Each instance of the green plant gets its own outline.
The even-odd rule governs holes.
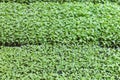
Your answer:
[[[2,47],[0,50],[0,80],[6,80],[4,79],[12,80],[10,79],[17,80],[17,79],[24,80],[29,80],[33,79],[37,80],[41,79],[42,80],[56,80],[56,79],[60,80],[64,79],[69,80],[90,79],[94,80],[95,79],[104,79],[108,80],[112,79],[113,80],[117,79],[119,80],[120,78],[120,70],[119,66],[120,58],[119,60],[120,53],[119,55],[120,51],[119,49],[114,49],[102,48],[98,46],[94,45],[77,45],[79,44],[71,45],[63,45],[59,44],[53,45],[43,44],[39,46],[31,45],[30,45],[19,47]]]
[[[120,10],[118,5],[114,3],[99,4],[87,3],[81,3],[77,2],[71,3],[62,3],[64,4],[55,3],[47,2],[49,3],[40,2],[42,3],[37,2],[39,3],[32,3],[29,5],[20,4],[16,3],[0,3],[0,23],[0,44],[5,45],[18,45],[33,44],[52,43],[50,44],[58,43],[67,44],[76,43],[83,44],[96,43],[102,45],[100,46],[115,47],[119,47],[120,45],[120,24],[119,22]]]
[[[25,3],[30,4],[28,3],[41,2],[57,2],[61,3],[66,2],[87,2],[100,3],[110,2],[114,2],[119,3],[119,0],[0,0],[0,2],[12,2]]]

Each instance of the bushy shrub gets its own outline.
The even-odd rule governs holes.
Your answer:
[[[120,13],[120,9],[118,5],[109,3],[103,4],[83,3],[75,2],[77,3],[66,3],[62,4],[56,3],[46,3],[43,2],[39,3],[35,3],[28,5],[21,4],[15,3],[0,3],[0,44],[5,45],[14,45],[33,44],[40,44],[45,42],[50,43],[61,43],[65,44],[76,43],[84,44],[93,43],[98,43],[102,46],[112,46],[110,47],[116,46],[120,46],[120,17],[119,19]]]

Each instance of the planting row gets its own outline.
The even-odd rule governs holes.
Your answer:
[[[120,78],[120,71],[119,66],[120,60],[119,58],[120,54],[120,50],[118,49],[114,49],[102,48],[98,46],[94,45],[83,45],[85,46],[77,45],[54,45],[54,46],[46,44],[42,44],[44,45],[36,46],[35,45],[29,46],[30,45],[19,47],[1,47],[0,52],[0,80],[119,80]]]
[[[65,3],[61,4],[57,3],[50,3],[52,2],[46,3],[43,2],[39,3],[35,3],[28,5],[21,4],[17,3],[0,3],[0,44],[3,45],[17,45],[32,44],[51,43],[61,43],[65,44],[74,43],[86,44],[91,43],[97,43],[101,46],[108,46],[112,47],[116,46],[120,46],[120,9],[118,5],[114,3],[99,4],[87,3],[78,3],[80,2],[72,3]]]
[[[109,1],[110,2],[115,2],[120,3],[120,1],[118,0],[0,0],[0,2],[12,2],[25,3],[30,4],[28,3],[39,2],[61,2],[59,3],[68,2],[87,2],[100,3],[104,3]]]

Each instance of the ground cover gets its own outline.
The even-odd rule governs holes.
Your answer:
[[[114,3],[108,2],[104,3],[100,2],[95,3],[91,2],[66,2],[62,3],[48,2],[32,2],[28,4],[24,4],[24,2],[19,2],[19,0],[16,0],[16,2],[6,2],[8,3],[2,2],[0,4],[0,80],[119,80],[120,78],[120,20],[120,8],[118,3]]]
[[[120,16],[120,6],[115,3],[98,4],[88,3],[81,3],[77,2],[73,3],[62,3],[64,4],[57,3],[47,2],[49,3],[41,2],[42,3],[36,2],[38,3],[32,3],[29,5],[22,4],[16,3],[0,3],[0,45],[21,45],[30,44],[35,45],[33,44],[50,43],[62,43],[66,44],[77,43],[81,44],[96,43],[101,46],[110,47],[120,47],[120,18],[117,16]]]
[[[101,79],[108,80],[119,80],[120,78],[120,54],[120,49],[102,48],[98,46],[92,45],[76,45],[78,44],[72,45],[64,45],[58,44],[60,45],[54,45],[45,44],[38,46],[34,45],[30,45],[19,47],[1,47],[0,52],[0,80],[24,80],[68,80],[68,79],[71,80],[97,80]]]

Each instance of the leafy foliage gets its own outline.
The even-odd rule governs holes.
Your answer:
[[[31,3],[37,0],[14,0],[14,1],[20,3],[4,3],[0,3],[0,80],[29,80],[39,80],[37,79],[46,80],[80,80],[85,80],[89,79],[96,80],[104,80],[102,79],[108,80],[112,79],[113,80],[120,80],[120,70],[119,66],[120,58],[119,60],[120,52],[120,17],[119,19],[120,13],[120,6],[116,3],[110,3],[103,0],[90,0],[90,2],[80,3],[86,0],[79,0],[78,2],[68,3],[66,2],[62,4],[58,3],[51,3],[54,1],[48,2],[41,2]],[[19,4],[22,3],[30,3],[29,5],[23,4]],[[6,47],[1,45],[13,46],[11,47]],[[107,47],[116,47],[114,48],[105,48]],[[12,47],[14,46],[22,46],[20,47]],[[11,2],[13,2],[13,0],[8,0]],[[65,1],[66,0],[62,0],[61,3]],[[67,0],[69,1],[73,1],[75,0]],[[114,2],[116,0],[110,0]],[[100,4],[94,4],[98,2]],[[7,0],[3,1],[7,2]]]
[[[96,43],[102,45],[100,46],[120,47],[120,18],[117,16],[120,16],[120,9],[118,5],[114,3],[99,4],[87,3],[81,3],[77,2],[73,3],[65,3],[61,4],[57,3],[52,3],[50,2],[46,3],[42,2],[40,3],[36,2],[38,3],[32,3],[29,5],[14,3],[0,3],[0,44],[5,45],[20,45],[29,44],[54,43],[61,43],[66,44],[77,43],[81,44]]]
[[[95,80],[103,80],[101,79],[110,80],[119,80],[120,78],[120,66],[119,68],[120,62],[120,57],[119,59],[120,53],[120,49],[114,49],[102,48],[98,46],[92,45],[68,45],[53,45],[55,46],[49,45],[44,44],[40,46],[28,46],[30,45],[19,47],[2,47],[0,50],[0,80],[6,80],[4,79],[11,80],[19,80],[17,79],[24,80],[48,80],[72,80],[87,80],[85,79],[90,80],[88,79]]]
[[[61,3],[66,2],[87,2],[100,3],[111,2],[115,2],[120,3],[120,1],[118,0],[0,0],[0,2],[12,2],[25,3],[30,4],[28,3],[39,2],[57,2]]]

